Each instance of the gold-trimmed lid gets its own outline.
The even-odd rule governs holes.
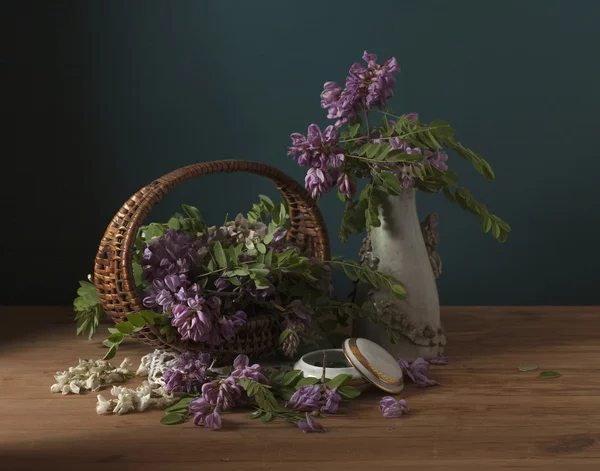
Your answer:
[[[344,341],[343,346],[343,351],[348,360],[360,373],[365,379],[379,388],[391,394],[399,394],[403,389],[403,378],[402,371],[398,363],[391,354],[382,347],[374,342],[363,338],[349,338]]]

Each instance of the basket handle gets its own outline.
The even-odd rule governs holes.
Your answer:
[[[145,219],[157,203],[175,187],[189,180],[205,175],[224,173],[244,172],[261,175],[270,179],[287,200],[290,220],[287,238],[304,250],[308,250],[320,260],[330,259],[330,249],[327,231],[321,214],[315,203],[306,190],[290,177],[273,167],[258,162],[238,160],[221,160],[190,165],[176,170],[155,180],[138,191],[124,204],[111,221],[102,239],[95,259],[94,284],[104,310],[108,314],[116,321],[122,320],[128,312],[143,310],[142,300],[136,290],[133,274],[132,263],[133,246],[139,229]]]

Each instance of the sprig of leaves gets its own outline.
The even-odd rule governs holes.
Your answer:
[[[76,312],[75,319],[77,321],[76,330],[76,335],[88,333],[89,340],[91,340],[95,333],[100,321],[105,315],[100,303],[100,300],[93,284],[86,281],[80,281],[80,286],[77,292],[78,296],[73,303]]]
[[[360,281],[370,285],[375,288],[382,289],[387,289],[391,291],[397,299],[406,299],[406,291],[402,283],[393,276],[374,270],[355,261],[343,260],[345,261],[330,261],[331,265],[342,269],[348,278],[353,281]]]
[[[471,164],[476,171],[488,180],[494,180],[495,174],[489,163],[479,154],[471,150],[455,139],[455,131],[447,121],[437,120],[424,124],[406,117],[394,115],[388,111],[383,111],[381,128],[375,128],[380,134],[376,143],[369,137],[374,128],[365,131],[363,137],[357,137],[361,128],[360,120],[350,123],[347,129],[341,133],[345,149],[347,172],[358,170],[357,175],[369,176],[371,180],[356,200],[349,200],[343,195],[338,195],[345,205],[342,221],[339,231],[340,239],[345,243],[351,233],[361,233],[366,227],[380,227],[379,208],[386,195],[398,195],[401,190],[398,179],[392,171],[398,169],[398,164],[407,164],[419,190],[431,193],[443,192],[449,200],[457,203],[464,209],[478,216],[480,224],[484,231],[489,232],[500,242],[505,242],[511,229],[509,224],[487,210],[486,206],[478,202],[465,188],[458,186],[458,176],[455,172],[441,170],[425,161],[422,153],[407,154],[404,150],[391,148],[389,139],[396,137],[413,147],[433,151],[437,151],[446,147]],[[388,119],[388,115],[397,121],[393,127]]]
[[[161,419],[160,422],[165,425],[174,425],[182,423],[186,420],[189,415],[189,406],[191,401],[198,397],[197,395],[186,395],[173,405],[166,409],[165,414]]]
[[[236,378],[236,382],[245,390],[249,398],[254,398],[258,407],[262,410],[267,412],[274,413],[278,411],[279,407],[276,399],[271,390],[271,386],[263,384],[247,378]]]
[[[133,312],[126,314],[127,320],[116,324],[115,328],[108,328],[110,335],[103,341],[103,345],[109,348],[103,359],[108,360],[114,357],[118,348],[126,336],[136,333],[142,330],[146,324],[155,325],[160,318],[165,316],[159,315],[152,311],[144,310],[143,311]]]

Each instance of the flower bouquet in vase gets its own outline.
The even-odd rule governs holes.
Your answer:
[[[365,64],[353,63],[343,87],[334,82],[326,82],[321,97],[321,105],[335,122],[322,131],[317,124],[311,124],[306,135],[294,133],[289,153],[302,166],[308,167],[305,183],[314,199],[336,188],[339,198],[345,205],[339,236],[345,242],[352,233],[367,232],[360,253],[361,266],[387,274],[403,282],[407,297],[399,299],[392,290],[383,290],[372,286],[366,272],[348,274],[357,284],[353,297],[355,302],[370,300],[374,303],[379,323],[374,323],[369,319],[357,319],[354,323],[354,335],[370,339],[380,344],[398,358],[413,360],[418,357],[432,358],[442,353],[446,342],[441,323],[436,279],[441,273],[441,260],[435,250],[440,240],[436,231],[437,214],[430,215],[423,223],[418,220],[415,192],[440,193],[477,217],[484,231],[489,232],[500,242],[504,242],[511,228],[505,221],[489,212],[486,206],[476,200],[470,192],[459,184],[458,174],[448,168],[448,150],[472,164],[476,171],[489,181],[495,177],[492,168],[480,155],[461,144],[455,137],[455,131],[447,121],[438,120],[423,124],[416,113],[398,115],[387,109],[386,105],[393,93],[395,78],[400,69],[394,57],[379,65],[376,55],[365,52],[363,58]],[[362,180],[365,184],[359,193],[358,182]]]

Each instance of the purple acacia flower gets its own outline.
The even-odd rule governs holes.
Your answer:
[[[323,427],[310,413],[305,413],[306,420],[298,420],[298,426],[303,432],[308,433],[318,432],[319,433],[327,431]]]
[[[189,410],[190,414],[194,415],[194,424],[198,426],[199,425],[203,425],[206,417],[212,410],[213,408],[211,404],[207,403],[203,397],[198,397],[190,402],[188,411]]]
[[[368,88],[368,92],[366,98],[366,104],[368,108],[375,106],[382,107],[386,104],[388,99],[393,95],[393,89],[395,82],[393,74],[398,73],[400,69],[396,59],[392,57],[381,65],[377,64],[377,55],[368,53],[365,51],[363,55],[363,60],[368,64],[367,69],[367,73],[360,71],[358,75],[360,77],[366,75]]]
[[[222,411],[226,411],[232,409],[240,399],[242,394],[242,390],[233,377],[227,377],[227,378],[210,382],[203,385],[202,388],[202,396],[205,402],[215,407],[217,407]]]
[[[354,63],[350,68],[349,75],[346,79],[344,90],[335,82],[326,82],[321,97],[321,107],[328,110],[328,118],[337,120],[335,124],[338,127],[351,121],[365,108],[369,109],[376,106],[383,107],[392,95],[395,82],[394,74],[398,73],[400,69],[395,58],[391,58],[382,64],[377,64],[377,56],[364,51],[363,60],[368,63],[366,67],[358,63]]]
[[[422,358],[418,358],[411,363],[405,360],[399,360],[398,364],[401,368],[404,374],[414,383],[419,387],[427,387],[439,385],[439,383],[428,378],[428,374],[430,366],[430,363]]]
[[[343,149],[339,145],[339,134],[334,126],[328,126],[323,133],[317,124],[311,124],[308,128],[307,137],[297,133],[291,134],[292,144],[287,153],[297,159],[299,165],[322,169],[326,171],[333,167],[338,167],[343,163],[344,159]]]
[[[337,388],[329,389],[331,388],[325,388],[325,405],[322,406],[320,410],[321,412],[332,413],[336,413],[339,406],[341,400],[341,396],[337,392]]]
[[[396,418],[400,416],[409,412],[408,406],[405,400],[397,400],[390,396],[386,396],[380,400],[380,410],[385,418]]]
[[[233,365],[235,369],[231,375],[234,378],[244,378],[248,379],[264,384],[268,384],[268,380],[264,375],[261,370],[261,366],[258,364],[249,365],[249,360],[248,356],[242,354],[237,356],[234,361]]]
[[[178,331],[183,341],[190,340],[197,342],[206,341],[209,334],[213,327],[211,315],[208,311],[202,310],[205,299],[200,297],[197,301],[197,308],[193,308],[182,304],[174,306],[172,310],[173,317],[171,323]]]
[[[357,184],[346,172],[340,175],[337,181],[340,193],[346,196],[350,200],[355,193],[357,188]]]
[[[305,329],[309,329],[311,325],[312,321],[312,317],[310,308],[305,305],[301,299],[297,299],[292,301],[287,305],[286,310],[285,316],[286,324],[293,324],[295,328],[303,327]]]
[[[214,281],[215,288],[219,291],[223,291],[230,287],[231,285],[227,277],[223,275],[218,278]]]
[[[233,316],[220,318],[219,321],[220,332],[223,337],[227,340],[232,340],[235,335],[235,327],[243,325],[246,323],[247,319],[246,313],[244,311],[238,310]]]
[[[301,386],[292,396],[286,404],[286,407],[304,412],[309,411],[314,411],[319,409],[319,402],[321,398],[321,392],[320,385],[317,384],[313,385],[309,385]]]
[[[196,237],[169,229],[161,237],[153,239],[148,245],[144,251],[141,262],[144,278],[149,281],[158,280],[164,280],[166,276],[186,274],[198,265],[198,254],[199,242]]]
[[[170,393],[177,392],[184,392],[191,394],[200,392],[203,385],[209,380],[209,369],[211,362],[211,355],[203,353],[184,352],[179,357],[172,370],[166,370],[163,374],[166,384],[167,391]]]
[[[333,169],[325,170],[324,169],[311,167],[308,171],[305,178],[305,186],[313,198],[315,198],[328,192],[332,189],[338,173]]]
[[[419,117],[418,113],[414,112],[412,112],[405,115],[406,119],[411,123],[416,121]]]
[[[207,428],[214,430],[222,429],[222,420],[217,408],[210,413],[206,415],[203,419],[203,425]]]
[[[429,154],[426,158],[427,162],[431,165],[440,169],[444,171],[448,170],[448,167],[446,163],[448,159],[448,155],[444,152],[439,150]]]

